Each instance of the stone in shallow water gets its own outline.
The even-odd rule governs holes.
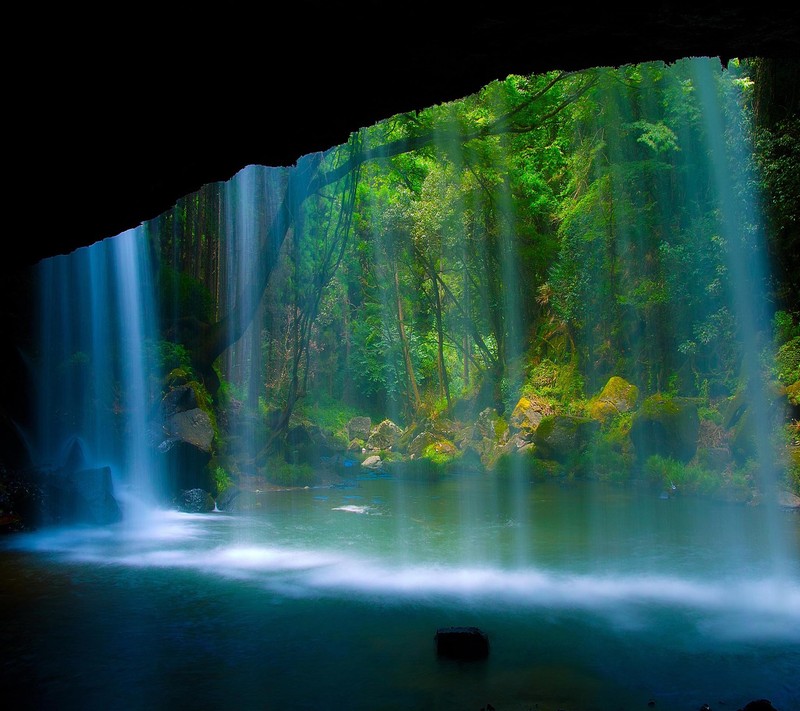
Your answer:
[[[435,636],[437,655],[454,659],[469,660],[486,658],[489,653],[489,643],[488,636],[477,627],[449,627],[438,629]]]

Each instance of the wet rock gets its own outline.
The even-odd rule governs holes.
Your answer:
[[[778,495],[778,503],[781,507],[789,509],[800,510],[800,497],[789,491],[781,491]]]
[[[535,432],[544,417],[554,414],[554,410],[548,401],[535,395],[521,397],[513,410],[509,420],[509,425],[521,435],[524,439],[532,440]]]
[[[479,413],[475,423],[475,427],[479,435],[495,444],[504,440],[504,436],[508,431],[508,424],[494,408],[486,408]]]
[[[350,419],[346,425],[347,435],[349,440],[366,440],[369,438],[371,427],[371,421],[370,417],[364,416],[357,416]]]
[[[415,437],[408,446],[407,450],[407,454],[410,459],[418,458],[422,456],[425,449],[436,442],[438,438],[434,433],[427,431],[423,431]]]
[[[477,627],[447,627],[438,629],[435,635],[437,656],[461,660],[475,660],[487,658],[489,652],[489,643],[488,636]]]
[[[629,383],[619,376],[613,376],[608,381],[599,395],[588,404],[588,412],[593,419],[604,421],[619,414],[633,410],[639,398],[639,391],[638,387]]]
[[[583,450],[599,428],[599,423],[593,419],[570,416],[554,415],[543,419],[536,431],[534,442],[538,457],[564,463]]]
[[[757,457],[760,449],[763,445],[763,432],[774,430],[790,419],[790,404],[782,389],[768,389],[767,391],[753,396],[746,390],[741,390],[720,408],[723,419],[722,424],[728,431],[731,453],[738,464],[743,464],[750,458]],[[755,398],[767,398],[763,408],[754,407]]]
[[[213,425],[208,414],[199,408],[177,412],[165,419],[163,426],[165,437],[161,448],[168,448],[177,442],[183,442],[203,452],[211,452],[214,434]]]
[[[382,468],[382,460],[380,456],[376,455],[371,455],[364,459],[361,464],[362,467],[375,470]]]
[[[221,493],[217,499],[216,504],[218,510],[230,513],[235,513],[254,510],[260,507],[260,492],[256,492],[241,488],[235,485],[230,485]]]
[[[61,525],[68,525],[82,523],[105,525],[118,522],[122,517],[121,510],[114,494],[110,467],[106,466],[75,471],[63,469],[50,473],[46,478],[44,484],[44,493],[46,517],[44,522]]]
[[[213,498],[210,493],[202,489],[197,488],[195,489],[181,491],[175,499],[174,504],[178,510],[187,513],[207,513],[213,511],[215,507],[215,503]]]
[[[389,419],[385,419],[374,428],[367,441],[367,449],[375,451],[380,450],[391,450],[396,446],[402,434],[402,429],[396,424]]]
[[[738,711],[777,711],[770,701],[765,699],[750,701],[743,709],[739,709]]]
[[[166,418],[178,413],[196,409],[199,407],[195,390],[191,387],[187,385],[182,385],[173,388],[165,395],[161,402],[161,407],[162,415]]]

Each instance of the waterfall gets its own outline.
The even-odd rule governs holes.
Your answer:
[[[69,442],[81,442],[84,467],[110,466],[117,494],[152,507],[164,492],[164,479],[151,438],[160,390],[155,348],[158,329],[156,321],[153,274],[145,229],[139,227],[70,254],[49,258],[38,265],[40,289],[38,307],[41,346],[36,358],[37,414],[36,449],[42,467],[57,469],[65,467]]]

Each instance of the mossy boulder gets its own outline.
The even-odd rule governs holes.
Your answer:
[[[509,428],[507,422],[492,408],[485,408],[478,416],[475,422],[463,428],[455,433],[454,439],[458,448],[468,460],[473,461],[479,460],[482,468],[490,468],[501,447],[507,442],[509,434]]]
[[[151,426],[150,431],[153,443],[157,447],[168,481],[166,489],[169,494],[197,488],[208,490],[213,489],[213,481],[208,471],[208,466],[212,458],[216,433],[216,422],[203,387],[194,381],[172,388],[161,401],[159,417]]]
[[[374,451],[385,450],[390,450],[396,447],[404,431],[396,424],[389,419],[385,419],[376,426],[372,431],[367,441],[366,449]]]
[[[674,397],[657,394],[645,399],[641,407],[633,416],[630,433],[639,461],[643,462],[652,455],[672,458],[686,463],[693,458],[697,450],[700,423],[696,401],[690,398]]]
[[[758,456],[765,446],[769,447],[769,434],[777,430],[790,416],[792,407],[785,395],[785,389],[770,388],[753,394],[744,389],[726,401],[720,408],[722,424],[727,430],[731,451],[737,463],[744,464],[747,460]]]
[[[357,416],[350,419],[346,425],[347,436],[350,441],[355,440],[368,440],[372,426],[370,417],[366,416]]]
[[[543,459],[549,459],[563,463],[568,461],[584,450],[599,429],[599,423],[589,418],[561,415],[552,415],[542,419],[536,431],[534,439],[537,456]]]
[[[439,439],[435,433],[428,431],[423,431],[416,435],[407,447],[407,454],[410,459],[415,459],[421,457],[428,446],[436,443]]]
[[[613,376],[608,381],[601,392],[587,404],[588,413],[591,418],[600,421],[605,421],[617,415],[633,410],[639,399],[639,388],[618,376]]]
[[[442,439],[432,442],[426,446],[422,452],[422,457],[442,465],[446,465],[451,464],[454,460],[458,458],[459,452],[453,443],[447,440]]]
[[[781,383],[787,384],[797,382],[800,378],[800,336],[797,336],[780,346],[775,356],[776,374]]]
[[[520,398],[510,416],[509,423],[511,428],[518,431],[524,438],[532,440],[535,432],[544,417],[555,414],[552,405],[546,399],[536,395],[532,394]]]
[[[486,408],[479,413],[475,423],[475,427],[483,438],[497,442],[503,441],[508,432],[508,424],[498,412],[493,408]]]
[[[800,407],[800,380],[798,380],[791,385],[787,386],[786,391],[786,396],[790,404],[791,405],[796,408]]]

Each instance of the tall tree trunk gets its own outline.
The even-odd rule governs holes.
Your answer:
[[[446,366],[444,359],[444,338],[442,318],[442,305],[438,279],[434,279],[432,285],[434,300],[436,320],[438,348],[437,357],[437,365],[440,387],[440,394],[445,396],[448,408],[449,409],[451,405],[451,401],[448,376]]]
[[[408,340],[405,328],[404,315],[399,283],[399,276],[397,264],[397,260],[393,260],[393,277],[394,281],[399,334],[407,378],[407,397],[412,413],[418,411],[421,405],[421,399],[415,376]]]

